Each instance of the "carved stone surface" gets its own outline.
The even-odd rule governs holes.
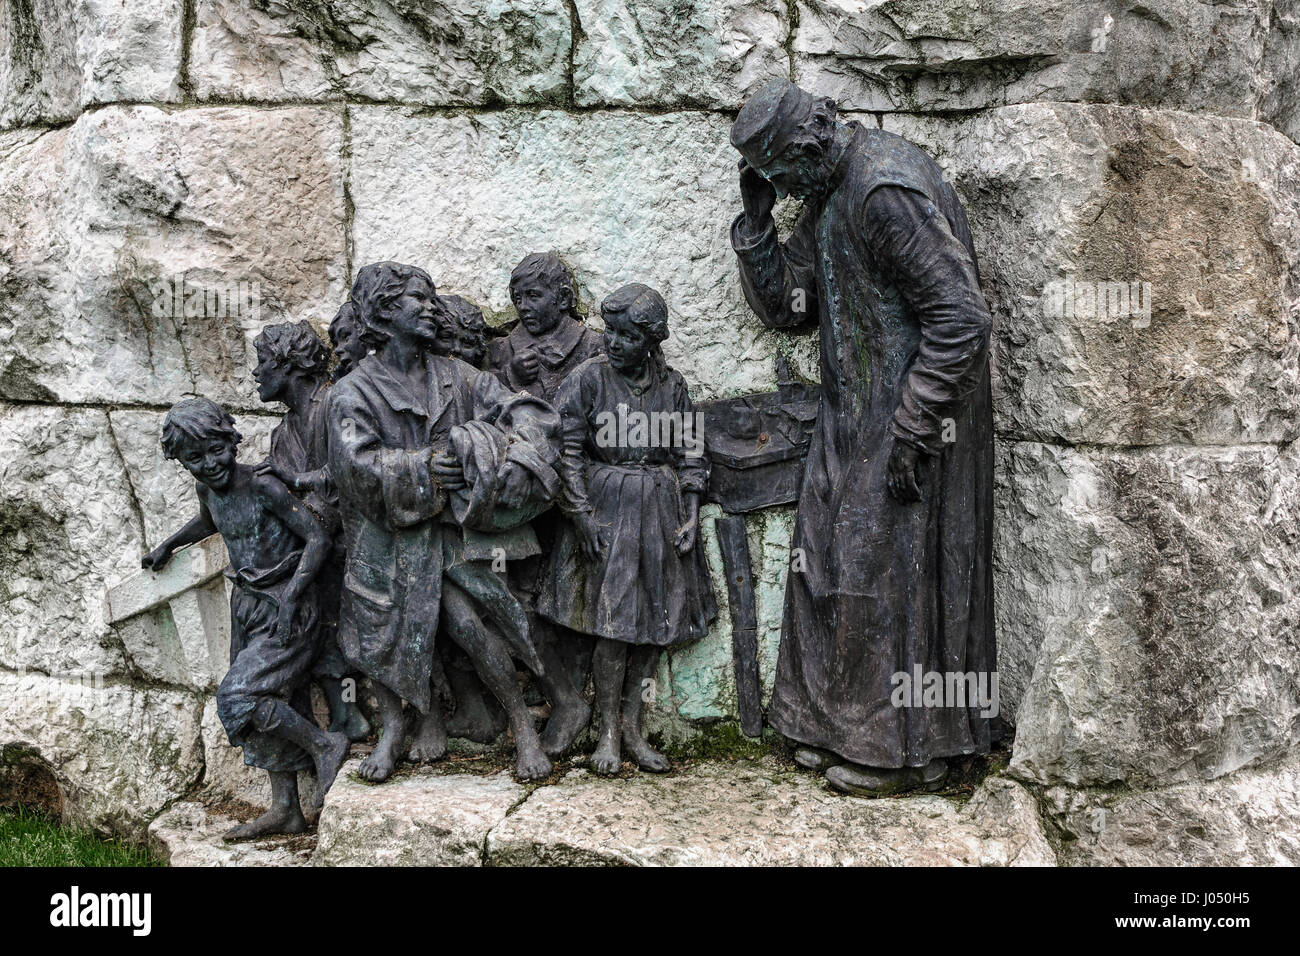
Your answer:
[[[884,125],[933,151],[969,205],[981,266],[982,283],[995,315],[995,416],[999,435],[1047,441],[1119,445],[1171,443],[1229,444],[1293,439],[1300,419],[1300,196],[1292,186],[1300,176],[1300,147],[1275,131],[1253,122],[1096,105],[1033,104],[997,109],[958,121],[891,115]],[[1112,280],[1149,283],[1149,315],[1105,307],[1099,316],[1087,311],[1088,290]],[[1062,315],[1050,284],[1069,280],[1076,310]]]
[[[25,130],[0,137],[0,246],[6,250],[0,269],[5,288],[0,307],[0,399],[167,405],[179,394],[200,390],[235,409],[257,407],[252,381],[252,335],[265,323],[289,315],[326,324],[344,293],[346,258],[343,233],[342,120],[336,112],[304,108],[269,111],[217,108],[166,113],[152,106],[113,107],[85,114],[70,126],[38,135]]]
[[[840,100],[843,108],[887,111],[977,109],[1038,100],[1140,103],[1172,109],[1259,118],[1294,132],[1300,119],[1296,101],[1296,69],[1300,61],[1300,24],[1289,0],[1260,0],[1226,6],[1189,0],[1167,0],[1122,10],[1096,1],[994,0],[977,4],[935,0],[800,0],[793,42],[794,80]]]
[[[750,92],[773,75],[781,75],[788,71],[788,57],[782,42],[789,31],[789,9],[784,0],[689,0],[667,3],[638,0],[575,0],[575,9],[582,31],[574,55],[575,100],[581,105],[679,105],[736,108]]]
[[[0,671],[0,742],[32,745],[51,766],[63,796],[65,822],[113,830],[128,836],[140,836],[150,819],[192,789],[204,768],[200,739],[198,698],[176,690],[138,688],[115,678],[99,681]]]
[[[85,106],[117,101],[179,101],[183,7],[183,0],[80,0],[75,5],[59,0],[25,0],[7,3],[0,24],[0,129],[20,124],[54,123],[72,118]]]
[[[327,0],[305,4],[254,5],[238,0],[198,0],[190,72],[195,93],[201,99],[295,100],[329,98],[345,94],[370,100],[411,102],[438,106],[536,102],[556,99],[566,93],[571,20],[562,0],[532,0],[404,3],[399,0]]]
[[[691,382],[695,399],[773,389],[777,339],[748,312],[736,284],[724,224],[737,201],[733,158],[726,142],[727,118],[708,114],[584,113],[503,111],[467,117],[418,115],[408,110],[362,107],[352,112],[355,259],[363,263],[395,257],[423,264],[445,287],[476,301],[497,324],[509,316],[509,272],[526,251],[558,248],[579,280],[579,296],[590,316],[599,298],[624,283],[651,275],[675,317],[672,334],[663,346],[667,360]],[[805,338],[794,343],[796,370],[815,376],[815,341]],[[463,180],[457,191],[442,188],[439,170],[456,168]]]
[[[1296,866],[1300,861],[1296,829],[1300,819],[1300,768],[1292,761],[1272,768],[1244,771],[1219,780],[1137,792],[1084,790],[1054,787],[1044,792],[1044,817],[1064,838],[1059,856],[1062,865],[1133,866]]]
[[[311,855],[310,838],[273,838],[237,844],[224,843],[219,837],[237,821],[213,813],[200,802],[180,801],[156,818],[148,827],[148,845],[159,857],[174,867],[253,866],[303,866],[309,864]]]
[[[126,670],[122,651],[111,636],[104,612],[104,592],[107,582],[129,575],[138,561],[140,522],[120,454],[109,431],[107,415],[104,411],[0,404],[0,567],[4,567],[4,584],[0,588],[0,666],[68,676],[117,674]]]
[[[1034,782],[1100,785],[1121,781],[1144,787],[1213,777],[1283,757],[1299,745],[1300,708],[1294,691],[1300,676],[1296,621],[1300,570],[1294,516],[1300,508],[1300,466],[1295,447],[1167,448],[1127,451],[1084,450],[1017,442],[1001,449],[999,495],[1005,504],[998,546],[1000,633],[1019,660],[1038,659],[1018,709],[1012,772]],[[1026,647],[1026,636],[1044,634],[1040,648]]]
[[[537,790],[487,836],[487,862],[496,865],[967,865],[1055,865],[1055,856],[1043,834],[1033,799],[1024,788],[1006,779],[989,778],[964,808],[935,795],[900,799],[856,800],[829,793],[820,779],[769,762],[698,765],[685,774],[666,777],[646,776],[602,782],[585,771],[572,771],[557,784]]]
[[[487,836],[524,798],[527,791],[504,772],[488,776],[423,771],[395,777],[379,788],[356,778],[357,763],[346,764],[329,796],[319,824],[318,844],[311,861],[316,865],[390,866],[482,866]]]

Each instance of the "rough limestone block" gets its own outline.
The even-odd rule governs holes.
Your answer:
[[[697,641],[667,650],[661,657],[661,667],[671,675],[670,694],[660,694],[648,708],[670,706],[679,717],[691,720],[737,717],[736,688],[733,665],[731,624],[728,609],[725,577],[713,519],[721,512],[717,505],[705,504],[700,509],[697,546],[705,549],[706,561],[718,608],[718,615],[706,636]]]
[[[996,567],[1001,671],[1037,660],[1018,708],[1011,773],[1040,784],[1105,785],[1120,781],[1143,787],[1217,778],[1240,768],[1275,761],[1294,751],[1300,739],[1300,550],[1295,516],[1300,506],[1300,465],[1294,445],[1282,451],[1267,445],[1220,448],[1165,447],[1130,451],[1085,450],[1015,442],[999,447]]]
[[[938,796],[866,800],[831,794],[816,775],[791,771],[771,761],[699,764],[671,777],[640,774],[628,779],[602,779],[583,771],[572,771],[556,785],[539,788],[487,836],[487,862],[492,865],[791,865],[814,866],[875,865],[1053,865],[1056,861],[1040,827],[1035,803],[1027,791],[1007,779],[989,778],[965,807]]]
[[[358,763],[346,764],[327,796],[318,829],[318,844],[312,859],[314,865],[381,866],[481,866],[487,834],[524,798],[526,791],[504,771],[488,777],[423,770],[396,776],[380,786],[363,783],[355,775]]]
[[[576,0],[575,8],[582,30],[574,54],[575,99],[579,105],[613,105],[694,106],[734,109],[769,78],[789,75],[789,59],[783,45],[789,33],[789,10],[784,0],[688,0],[670,3],[647,0]]]
[[[73,125],[33,137],[28,131],[0,137],[0,361],[0,397],[22,400],[168,405],[186,393],[201,392],[233,409],[260,409],[252,380],[252,339],[266,322],[307,318],[324,328],[346,294],[341,115],[325,108],[212,108],[165,112],[153,107],[111,107],[82,115]]]
[[[775,388],[774,359],[778,346],[795,349],[795,368],[815,375],[815,336],[778,334],[764,330],[742,300],[728,238],[729,223],[740,210],[735,155],[727,140],[727,117],[707,114],[585,113],[501,111],[470,116],[431,116],[400,109],[376,107],[353,109],[350,193],[354,203],[355,263],[393,258],[427,267],[440,290],[464,295],[482,306],[494,322],[514,317],[507,294],[510,271],[529,252],[556,249],[576,272],[580,296],[596,325],[599,300],[627,282],[646,281],[666,295],[672,332],[664,347],[668,361],[686,377],[696,400]]]
[[[199,731],[201,705],[194,695],[177,691],[140,688],[111,679],[107,681],[52,678],[39,674],[22,675],[0,669],[0,748],[20,743],[35,750],[51,767],[64,797],[64,821],[133,836],[142,834],[149,821],[193,787],[203,770],[203,754]]]
[[[104,411],[0,404],[0,666],[71,677],[122,673],[125,663],[106,622],[103,600],[106,583],[139,567],[141,524],[130,486]]]
[[[86,106],[118,101],[174,102],[180,99],[183,0],[6,0],[0,19],[0,129],[22,124],[48,124],[73,118]]]
[[[308,835],[292,837],[275,837],[240,843],[226,843],[221,838],[222,834],[237,825],[239,821],[214,813],[202,804],[189,801],[180,801],[154,820],[148,827],[148,842],[151,849],[171,866],[209,867],[214,866],[304,866],[310,862],[312,837]]]
[[[1081,790],[1053,786],[1044,793],[1045,816],[1063,834],[1061,862],[1066,865],[1135,866],[1300,866],[1300,768],[1293,761],[1269,769],[1245,770],[1214,781],[1138,792]]]
[[[1229,4],[1184,0],[1163,0],[1121,7],[1092,0],[919,0],[800,0],[793,42],[794,80],[835,98],[846,108],[868,110],[971,110],[1032,101],[1073,101],[1133,104],[1265,120],[1293,133],[1297,118],[1296,69],[1300,61],[1296,10],[1292,0],[1253,0]]]
[[[887,115],[883,125],[934,152],[965,201],[980,258],[981,280],[995,319],[995,413],[998,433],[1007,437],[1069,443],[1140,445],[1167,443],[1220,444],[1291,441],[1300,433],[1300,338],[1300,147],[1270,128],[1246,121],[1111,106],[1032,104],[1002,108],[959,120]],[[1097,296],[1097,283],[1122,283],[1127,293]]]
[[[313,0],[307,3],[254,5],[242,0],[198,0],[189,75],[197,98],[269,101],[336,98],[344,94],[368,100],[431,105],[477,106],[558,101],[568,94],[567,67],[571,44],[569,15],[562,0],[473,0],[457,3],[423,0],[419,4],[392,0]]]

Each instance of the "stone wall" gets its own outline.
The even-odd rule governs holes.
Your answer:
[[[271,423],[251,384],[252,337],[264,323],[305,317],[324,327],[360,264],[390,257],[425,265],[441,288],[479,301],[494,323],[509,320],[508,271],[525,252],[554,248],[574,267],[587,310],[621,282],[647,279],[666,294],[675,327],[665,350],[702,399],[774,387],[773,356],[785,350],[803,376],[816,377],[816,341],[764,330],[742,301],[725,230],[740,204],[727,127],[744,96],[769,76],[784,75],[838,99],[843,112],[914,139],[938,156],[968,206],[996,328],[997,607],[1003,716],[1017,726],[1011,773],[1049,794],[1044,807],[1068,837],[1084,806],[1121,786],[1151,791],[1148,801],[1114,801],[1115,837],[1070,842],[1120,860],[1146,824],[1124,820],[1164,798],[1173,820],[1195,812],[1187,793],[1293,792],[1292,782],[1268,783],[1300,745],[1299,453],[1300,353],[1300,0],[1166,1],[1131,4],[1042,0],[660,0],[462,1],[0,0],[0,684],[0,744],[31,743],[54,765],[73,816],[130,829],[185,792],[244,786],[204,710],[205,693],[138,660],[138,643],[108,625],[102,598],[193,506],[187,484],[156,448],[161,411],[184,393],[205,393],[234,410],[256,456]],[[662,731],[684,735],[735,712],[724,590],[722,619],[708,639],[665,660],[656,712]],[[791,518],[786,508],[750,520],[767,684],[774,664]],[[202,308],[170,308],[179,279],[209,294]],[[706,519],[706,549],[716,574],[719,553]]]

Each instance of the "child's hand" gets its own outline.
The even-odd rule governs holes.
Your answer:
[[[606,548],[607,544],[604,531],[590,514],[584,514],[575,519],[575,523],[580,549],[586,559],[593,562],[598,561]]]
[[[698,516],[690,518],[676,533],[676,548],[679,555],[684,555],[690,552],[695,545],[698,525]]]
[[[453,491],[466,487],[462,464],[450,452],[445,452],[434,457],[431,462],[431,471],[441,486],[448,491]]]
[[[314,490],[314,483],[311,479],[313,473],[307,472],[300,475],[280,468],[268,459],[254,467],[255,474],[262,475],[268,474],[273,476],[290,489],[294,491],[305,491]]]
[[[511,359],[511,370],[516,380],[525,384],[533,382],[537,377],[540,367],[540,360],[536,352],[530,349],[523,349]]]
[[[156,572],[161,570],[169,561],[174,552],[164,544],[150,552],[143,557],[141,562],[142,568],[150,569]]]

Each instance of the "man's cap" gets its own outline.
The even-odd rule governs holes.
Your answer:
[[[769,81],[744,104],[731,128],[730,141],[752,164],[765,165],[784,151],[791,136],[812,113],[815,101],[811,95],[785,78],[776,78]]]

